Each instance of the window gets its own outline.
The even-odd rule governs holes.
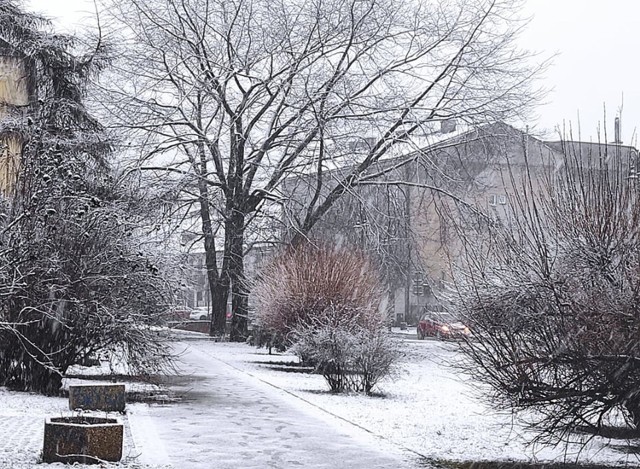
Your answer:
[[[496,206],[497,204],[497,197],[495,194],[491,194],[488,199],[488,204],[491,206]]]
[[[506,205],[507,201],[506,195],[500,195],[499,198],[499,204],[502,205]]]

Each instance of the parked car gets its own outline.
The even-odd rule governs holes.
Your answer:
[[[427,311],[422,316],[417,325],[417,337],[421,340],[427,337],[434,337],[440,339],[460,339],[470,336],[470,329],[451,314],[443,312],[437,312]]]
[[[197,307],[192,310],[192,311],[189,317],[192,320],[209,320],[211,316],[210,315],[210,311],[208,307]]]

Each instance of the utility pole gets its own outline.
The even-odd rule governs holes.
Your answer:
[[[404,189],[405,201],[405,211],[404,215],[405,221],[405,237],[407,249],[407,253],[405,270],[405,304],[403,322],[406,322],[410,313],[411,305],[411,298],[410,298],[412,283],[412,264],[411,260],[412,254],[412,247],[410,239],[411,225],[411,185],[406,185]],[[409,181],[411,177],[408,163],[405,167],[405,177],[406,181]]]

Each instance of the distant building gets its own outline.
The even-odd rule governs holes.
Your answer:
[[[546,142],[504,123],[497,123],[470,129],[456,129],[455,122],[445,121],[440,131],[415,139],[393,157],[380,161],[368,174],[389,170],[382,176],[374,180],[364,181],[340,199],[314,229],[314,235],[342,239],[360,247],[378,262],[387,284],[391,308],[395,321],[415,323],[422,309],[437,309],[442,307],[438,294],[451,278],[451,263],[461,254],[460,229],[464,229],[465,214],[480,209],[506,224],[511,222],[508,208],[514,197],[514,184],[525,176],[527,171],[535,174],[543,171],[561,169],[564,151],[579,151],[624,160],[631,176],[637,175],[638,150],[616,143],[602,145],[578,142]],[[315,190],[313,175],[300,175],[285,182],[283,191],[288,202],[286,221],[296,220]],[[332,177],[326,178],[324,191],[328,191],[349,168],[331,169]],[[452,217],[458,221],[451,224]]]
[[[208,281],[207,271],[205,263],[205,252],[199,249],[192,249],[186,256],[188,265],[185,267],[186,275],[184,279],[185,286],[182,291],[181,298],[184,305],[191,308],[202,307],[210,308],[211,304],[211,296]],[[259,271],[260,266],[269,258],[272,252],[271,248],[267,246],[254,246],[247,254],[244,259],[245,265],[245,274],[250,281]],[[222,264],[222,252],[217,252],[217,260],[219,269]],[[228,303],[228,312],[230,312],[231,298],[229,294]],[[251,309],[253,302],[250,294],[249,299]]]

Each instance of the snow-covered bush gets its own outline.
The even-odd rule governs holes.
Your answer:
[[[270,262],[262,272],[254,290],[257,303],[258,323],[275,337],[282,338],[286,344],[292,345],[303,361],[314,364],[327,380],[333,391],[351,390],[369,392],[379,379],[390,372],[396,355],[392,344],[384,334],[387,315],[380,281],[376,270],[362,253],[347,246],[333,246],[321,243],[307,243],[302,245],[289,248]]]
[[[352,391],[369,393],[379,380],[392,373],[394,363],[398,355],[397,348],[382,326],[366,327],[354,321],[349,311],[334,306],[328,308],[323,313],[296,327],[293,332],[294,343],[293,351],[315,365],[318,372],[322,374],[333,392]]]
[[[322,314],[330,307],[347,310],[356,322],[364,327],[373,328],[384,320],[386,312],[381,310],[383,302],[382,286],[376,269],[361,252],[346,246],[332,246],[327,244],[309,242],[304,244],[286,249],[263,268],[253,289],[258,306],[257,311],[257,318],[260,325],[288,340],[290,334],[298,325],[307,323],[309,319]]]

